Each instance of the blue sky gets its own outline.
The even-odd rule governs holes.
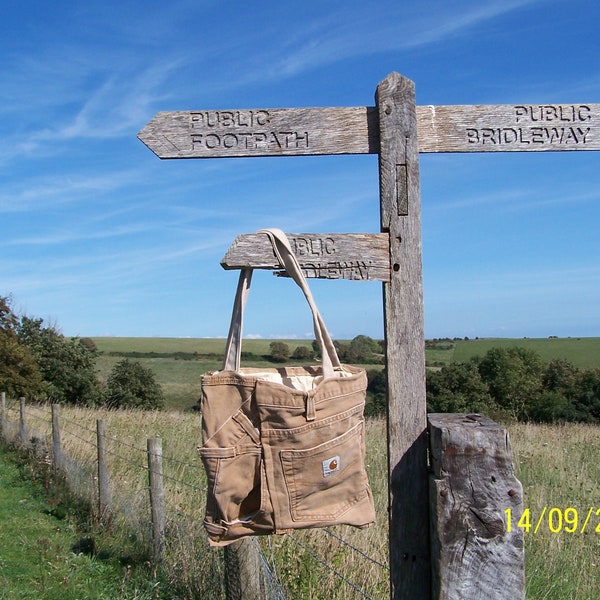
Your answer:
[[[8,0],[0,10],[0,295],[12,294],[17,310],[52,321],[68,336],[166,336],[217,337],[226,335],[237,274],[220,268],[219,261],[236,235],[271,226],[291,232],[377,232],[380,222],[376,155],[160,161],[135,136],[158,111],[319,106],[373,106],[376,85],[394,70],[414,80],[418,104],[600,103],[600,2],[593,0],[419,0],[316,2],[310,0],[279,2],[89,0],[85,2]],[[425,336],[491,337],[600,336],[600,152],[421,154]],[[333,337],[383,336],[381,283],[310,280],[314,293]],[[247,336],[306,337],[311,330],[310,319],[298,289],[263,270],[255,275],[245,326]]]

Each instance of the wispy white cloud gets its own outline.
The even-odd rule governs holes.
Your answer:
[[[166,83],[181,66],[184,60],[159,60],[138,70],[137,65],[127,64],[119,68],[107,65],[101,69],[94,63],[86,63],[79,71],[75,68],[66,79],[60,77],[55,85],[39,83],[42,89],[48,89],[48,95],[41,94],[30,102],[21,107],[20,125],[19,129],[6,134],[0,142],[0,164],[11,162],[24,157],[46,157],[75,150],[68,145],[80,140],[103,140],[124,137],[132,138],[146,119],[155,111],[155,107],[169,97],[169,87]],[[41,68],[43,72],[33,71],[29,73],[32,80],[50,77],[52,72],[46,65],[40,66],[36,63],[31,69]],[[31,113],[37,113],[45,117],[31,120]],[[19,87],[18,82],[9,82],[9,86]]]
[[[278,80],[298,75],[306,71],[352,58],[384,52],[408,50],[433,45],[468,34],[476,27],[502,16],[547,0],[498,0],[482,2],[470,0],[466,2],[441,3],[428,1],[415,3],[417,7],[406,7],[406,3],[401,2],[385,11],[376,11],[369,5],[365,5],[364,12],[357,17],[357,10],[347,12],[345,8],[315,20],[299,34],[286,39],[277,52],[278,60],[273,60],[272,53],[266,61],[266,54],[261,56],[254,69],[246,69],[244,74],[235,80],[236,84],[245,83],[252,80]]]
[[[73,173],[65,173],[57,175],[50,175],[14,182],[9,188],[5,187],[0,196],[0,213],[10,213],[25,212],[51,206],[55,207],[69,203],[80,201],[89,201],[90,196],[117,190],[138,180],[141,175],[133,171],[122,171],[118,172],[107,172],[89,176]]]

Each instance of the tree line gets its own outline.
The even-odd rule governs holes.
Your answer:
[[[138,362],[125,359],[115,364],[104,385],[98,380],[95,367],[97,353],[95,343],[89,338],[66,338],[54,327],[45,323],[42,319],[19,315],[14,312],[10,298],[0,296],[0,389],[12,396],[42,399],[57,404],[78,404],[88,406],[104,406],[110,408],[135,408],[154,409],[164,407],[164,395],[151,370],[145,368]]]
[[[537,352],[519,347],[491,349],[482,356],[427,371],[427,404],[429,412],[480,412],[499,418],[503,417],[547,423],[572,421],[600,423],[600,368],[581,369],[562,359],[545,362]],[[54,327],[39,319],[15,314],[9,297],[0,297],[0,389],[15,397],[36,398],[59,404],[151,409],[164,408],[165,398],[153,372],[127,357],[116,363],[104,384],[99,381],[95,369],[97,354],[95,343],[89,338],[66,338]],[[360,334],[348,343],[334,342],[341,361],[350,364],[382,364],[385,349],[382,342]],[[369,370],[366,415],[386,414],[387,379],[385,369]],[[285,342],[273,341],[270,346],[269,360],[279,363],[295,360],[309,361],[320,359],[320,350],[315,341],[311,348],[299,345],[293,352]]]
[[[600,368],[581,369],[566,360],[557,359],[547,362],[535,351],[519,347],[506,348],[492,348],[480,357],[474,357],[469,361],[449,364],[438,370],[427,370],[427,406],[429,412],[456,413],[480,412],[499,418],[509,418],[524,421],[553,423],[560,422],[575,422],[600,423]],[[381,414],[385,412],[386,371],[371,371],[369,379],[369,396],[366,413],[371,414]]]
[[[383,363],[383,343],[365,335],[358,335],[347,343],[336,340],[333,341],[340,361],[347,364],[379,364]],[[274,341],[270,343],[270,355],[265,357],[273,362],[280,363],[284,363],[291,359],[296,360],[306,360],[319,359],[321,355],[321,350],[316,340],[312,341],[312,350],[305,346],[298,346],[292,351],[287,343],[280,341]]]

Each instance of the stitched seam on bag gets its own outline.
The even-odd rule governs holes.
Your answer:
[[[234,457],[250,454],[261,454],[261,446],[249,446],[213,447],[202,447],[198,449],[201,457],[219,459],[236,458]]]
[[[259,407],[274,408],[294,408],[301,409],[305,408],[305,396],[307,392],[300,393],[302,394],[297,394],[297,402],[290,404],[278,403],[274,404],[256,400]],[[360,394],[366,391],[365,386],[360,388],[354,389],[340,394],[330,395],[324,395],[318,399],[316,398],[317,394],[313,394],[315,405],[318,405],[327,402],[346,397]],[[363,405],[365,402],[364,397],[361,401]]]
[[[260,433],[259,431],[245,413],[243,413],[240,408],[233,416],[233,420],[245,431],[252,441],[256,444],[260,444]]]
[[[361,437],[362,421],[359,421],[345,432],[335,437],[322,442],[310,448],[296,449],[281,449],[280,452],[283,453],[291,458],[311,457],[327,449],[343,445],[349,440],[356,436]]]
[[[356,496],[351,500],[344,504],[340,510],[334,513],[310,515],[298,515],[297,509],[291,509],[292,519],[295,521],[321,521],[339,519],[354,506],[364,500],[368,495],[368,491],[365,487],[362,491],[358,492]]]
[[[362,422],[362,416],[363,402],[341,413],[336,414],[326,418],[310,422],[304,425],[294,428],[280,428],[269,428],[263,427],[260,434],[264,437],[288,437],[291,435],[295,435],[315,429],[319,429],[330,425],[337,422],[354,416],[361,415]]]
[[[240,407],[236,409],[234,413],[230,415],[212,435],[208,439],[204,440],[201,447],[205,447],[229,422],[233,420],[236,414],[240,411],[243,406],[247,404],[253,399],[254,395],[254,390],[250,395],[247,400],[240,404]]]
[[[354,395],[360,392],[366,392],[366,387],[361,388],[352,390],[348,392],[342,394],[338,394],[334,396],[329,396],[321,398],[315,401],[315,405],[321,404],[323,402]],[[363,402],[364,404],[364,399]]]

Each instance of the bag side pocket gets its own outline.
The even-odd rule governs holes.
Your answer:
[[[228,524],[249,521],[261,508],[261,459],[262,451],[258,438],[258,432],[255,432],[251,422],[240,410],[219,432],[219,437],[235,440],[235,445],[225,447],[221,447],[217,440],[213,439],[214,444],[209,443],[198,448],[207,476],[207,518],[209,522]]]

